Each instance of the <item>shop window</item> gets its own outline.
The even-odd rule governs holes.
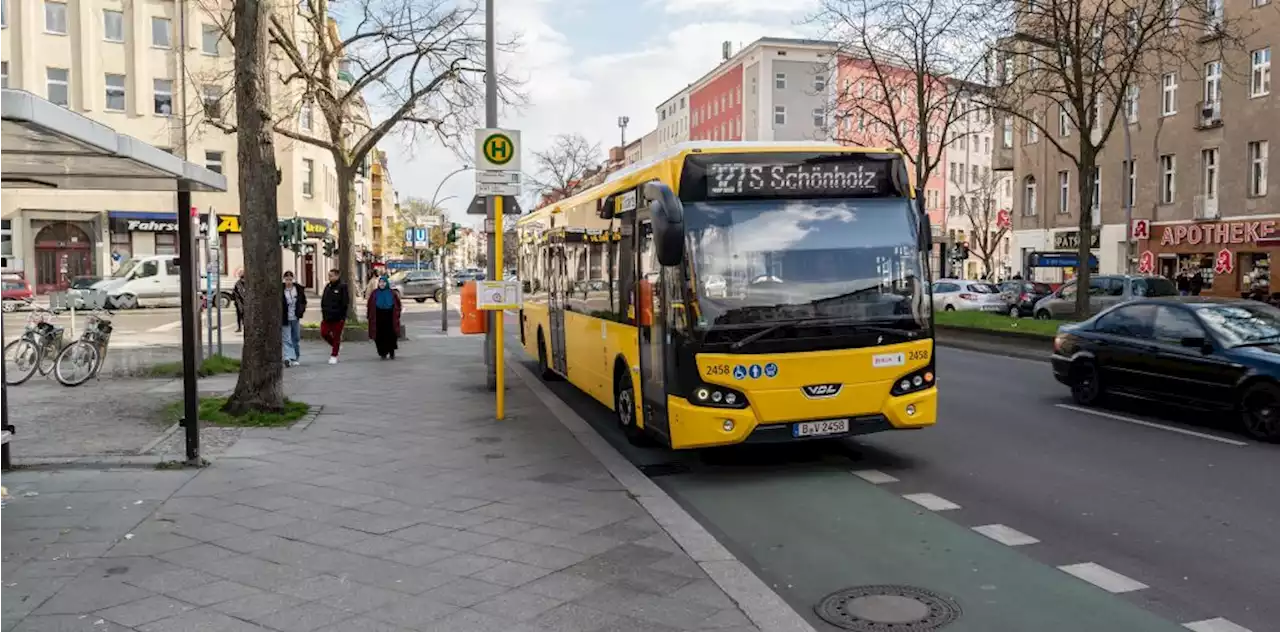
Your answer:
[[[130,233],[126,232],[112,232],[110,236],[111,248],[111,252],[113,263],[117,265],[126,261],[132,257],[132,242]]]
[[[1266,253],[1238,253],[1237,258],[1237,263],[1241,276],[1241,292],[1260,292],[1266,294],[1270,294],[1270,255]]]
[[[174,233],[155,233],[155,254],[160,255],[171,255],[178,254],[177,249],[177,235]]]

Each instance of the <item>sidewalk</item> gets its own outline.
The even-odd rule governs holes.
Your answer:
[[[536,632],[812,630],[648,480],[617,462],[601,465],[599,445],[586,449],[538,395],[514,374],[508,380],[507,421],[493,421],[493,397],[483,389],[479,339],[440,336],[404,344],[395,362],[380,362],[369,349],[353,346],[340,365],[307,364],[286,373],[288,396],[323,408],[306,429],[248,429],[237,443],[202,471],[107,470],[19,471],[3,477],[12,498],[3,511],[3,631],[68,630],[167,632],[200,631],[399,631],[408,630]],[[755,625],[720,586],[726,586],[760,625]],[[673,539],[639,502],[659,516]]]

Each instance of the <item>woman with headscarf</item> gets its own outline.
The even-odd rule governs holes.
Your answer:
[[[378,279],[377,287],[370,293],[367,306],[367,319],[370,339],[374,340],[380,359],[394,359],[400,328],[400,317],[402,306],[399,295],[390,287],[389,278],[384,275]]]

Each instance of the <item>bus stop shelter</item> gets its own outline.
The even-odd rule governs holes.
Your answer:
[[[0,99],[0,186],[6,193],[15,189],[133,191],[174,192],[174,209],[179,223],[179,257],[181,274],[182,344],[184,375],[184,424],[187,460],[196,461],[199,457],[197,366],[200,338],[197,320],[198,301],[195,232],[191,201],[192,192],[227,191],[226,176],[197,165],[24,91],[3,89]],[[7,384],[0,378],[0,417],[4,430],[3,467],[9,468],[9,442],[17,430],[11,422]],[[4,335],[0,322],[0,339]]]

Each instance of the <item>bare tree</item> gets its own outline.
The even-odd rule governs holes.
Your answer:
[[[599,166],[601,150],[599,143],[591,143],[579,133],[557,135],[547,149],[533,152],[534,163],[538,172],[529,178],[531,187],[538,197],[545,197],[553,200],[567,197],[577,192],[581,182],[591,171]]]
[[[223,409],[237,415],[252,411],[282,411],[284,406],[280,354],[282,335],[281,285],[282,265],[277,222],[277,192],[279,177],[276,165],[271,103],[271,79],[268,72],[269,49],[266,24],[271,9],[268,0],[239,0],[234,7],[235,39],[235,81],[239,201],[243,226],[242,238],[245,260],[253,262],[254,274],[246,274],[245,321],[242,360],[236,387]]]
[[[998,191],[1004,180],[1012,176],[987,169],[986,174],[980,176],[974,186],[958,196],[956,206],[950,211],[965,218],[970,228],[968,246],[971,252],[979,257],[983,265],[983,278],[991,280],[995,271],[995,259],[1011,227],[1006,221],[1002,223],[1000,213],[1002,209],[997,201]]]
[[[1135,107],[1141,86],[1158,81],[1162,74],[1200,68],[1203,61],[1226,58],[1222,53],[1238,47],[1243,38],[1238,25],[1225,19],[1221,0],[1182,3],[1170,0],[1127,0],[1121,2],[1050,0],[1035,2],[1000,0],[998,11],[1006,22],[1006,33],[995,45],[997,85],[989,94],[991,106],[1018,120],[1025,143],[1045,141],[1076,167],[1079,242],[1078,255],[1080,262],[1089,261],[1094,208],[1101,206],[1094,199],[1094,176],[1099,168],[1099,158],[1117,129],[1127,134],[1130,117],[1124,112]],[[1089,293],[1078,292],[1076,302],[1076,317],[1083,318],[1089,314]],[[1077,284],[1086,287],[1090,276],[1089,265],[1080,265]]]
[[[944,159],[947,144],[955,138],[951,130],[972,112],[971,94],[985,69],[985,41],[992,34],[989,10],[990,0],[825,0],[811,20],[824,26],[841,45],[830,67],[834,79],[833,102],[830,110],[833,139],[861,146],[890,146],[904,153],[913,168],[917,190],[923,190]],[[924,213],[924,195],[918,195],[918,206]]]

